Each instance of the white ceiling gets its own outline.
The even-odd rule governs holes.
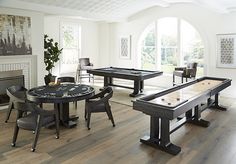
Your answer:
[[[5,7],[24,9],[43,12],[42,13],[68,16],[72,16],[76,17],[96,20],[101,21],[101,20],[110,21],[118,21],[123,20],[136,13],[146,9],[154,6],[167,7],[173,4],[178,3],[191,3],[196,5],[203,6],[221,13],[228,13],[236,11],[236,0],[0,0],[0,6]]]

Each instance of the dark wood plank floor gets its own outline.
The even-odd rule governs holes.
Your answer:
[[[77,127],[70,129],[60,127],[60,139],[54,139],[55,130],[42,128],[38,144],[35,153],[30,152],[33,136],[32,132],[28,131],[20,130],[17,142],[17,147],[13,148],[10,146],[12,138],[15,116],[15,111],[11,116],[9,123],[4,123],[5,115],[5,111],[0,111],[0,163],[84,163],[88,164],[133,163],[137,164],[142,163],[168,163],[172,164],[181,163],[207,163],[211,164],[236,163],[236,102],[232,99],[225,99],[221,102],[229,107],[227,111],[212,110],[208,109],[203,113],[203,117],[211,122],[210,127],[206,128],[200,127],[190,124],[185,125],[171,135],[171,139],[173,143],[182,147],[180,155],[174,156],[148,146],[141,144],[138,140],[144,135],[149,133],[149,117],[143,113],[133,110],[131,106],[123,105],[119,103],[111,102],[112,110],[117,127],[113,127],[110,121],[104,113],[93,114],[91,120],[91,131],[87,130],[84,118],[83,119],[84,111],[82,102],[78,108],[78,112],[71,106],[71,112],[75,114],[79,114],[80,118]],[[52,106],[45,106],[49,108]]]

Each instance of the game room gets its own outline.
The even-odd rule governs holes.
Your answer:
[[[0,0],[0,7],[0,163],[79,163],[83,164],[138,163],[176,164],[197,163],[236,163],[236,124],[236,0],[78,0],[57,0],[53,1],[31,0]]]

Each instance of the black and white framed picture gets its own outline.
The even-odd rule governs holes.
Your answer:
[[[121,36],[119,41],[120,53],[120,58],[123,59],[131,59],[131,36]]]
[[[19,55],[32,55],[31,38],[31,18],[29,17],[22,16],[8,15],[0,14],[0,56]]]
[[[236,34],[217,34],[217,67],[228,68],[236,68]]]

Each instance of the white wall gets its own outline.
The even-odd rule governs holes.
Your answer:
[[[104,34],[110,37],[110,41],[108,47],[110,47],[109,51],[112,59],[107,65],[109,64],[113,66],[126,67],[130,67],[137,68],[137,62],[138,54],[137,52],[138,40],[140,36],[146,27],[152,22],[158,19],[165,17],[177,17],[185,20],[191,24],[197,29],[201,36],[203,40],[205,48],[205,56],[204,60],[205,64],[205,75],[209,76],[224,77],[233,79],[232,86],[221,93],[228,96],[236,97],[236,77],[234,76],[236,73],[236,69],[228,69],[216,68],[216,34],[225,33],[236,33],[236,14],[224,15],[196,6],[189,4],[177,4],[170,7],[166,8],[155,7],[148,9],[133,16],[129,18],[127,22],[110,24],[110,34]],[[118,41],[119,37],[125,35],[132,35],[132,41],[131,60],[119,59],[119,47]],[[172,76],[163,76],[147,81],[153,85],[164,86],[172,86]],[[104,44],[103,47],[106,47]]]
[[[99,50],[98,67],[109,67],[110,65],[110,60],[112,60],[111,56],[112,57],[114,56],[110,55],[110,25],[108,23],[104,22],[99,22],[98,25],[98,32],[99,44],[98,42]]]
[[[42,13],[29,11],[15,9],[7,8],[0,8],[0,14],[6,14],[13,15],[26,16],[31,18],[31,37],[32,51],[32,55],[38,56],[37,57],[36,61],[37,59],[36,66],[34,63],[33,68],[31,68],[32,73],[31,80],[31,87],[39,85],[44,84],[44,78],[43,80],[44,75],[43,71],[44,69],[43,56],[43,33],[44,22],[43,17],[44,17]],[[12,61],[13,60],[17,58],[17,60],[22,60],[29,58],[29,55],[26,56],[22,55],[23,56],[19,55],[12,57],[13,56],[9,57]],[[1,62],[1,55],[0,57],[0,64]]]
[[[44,33],[48,35],[49,35],[49,37],[55,39],[53,40],[59,43],[60,43],[60,22],[69,22],[76,23],[80,24],[81,28],[81,57],[89,57],[91,61],[94,65],[94,67],[98,67],[99,63],[98,55],[99,53],[98,31],[98,25],[96,22],[83,20],[65,18],[57,16],[46,16],[44,20]],[[59,76],[60,76],[59,69],[59,61],[53,69],[53,74]]]

